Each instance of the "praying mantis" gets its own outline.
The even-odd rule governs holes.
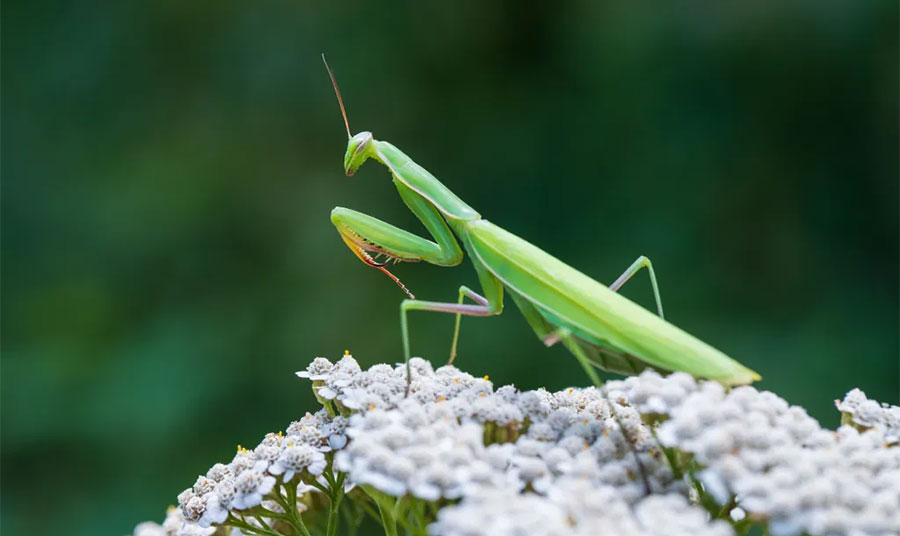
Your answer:
[[[683,371],[697,377],[715,380],[727,386],[750,384],[761,376],[723,353],[665,320],[653,265],[647,257],[640,256],[609,288],[515,235],[485,219],[437,179],[391,143],[377,140],[367,130],[352,136],[340,90],[323,54],[347,131],[348,143],[344,159],[344,172],[350,177],[370,158],[388,167],[401,199],[424,226],[433,240],[424,238],[363,213],[343,207],[334,207],[330,218],[346,245],[362,262],[383,272],[409,296],[399,304],[403,349],[407,370],[408,391],[411,378],[409,366],[410,350],[407,316],[410,311],[432,311],[456,315],[448,365],[456,356],[461,316],[483,317],[502,313],[505,293],[509,295],[532,329],[547,347],[561,342],[576,358],[595,385],[603,385],[596,369],[628,375],[650,368],[665,371]],[[391,262],[426,262],[447,268],[461,264],[466,251],[480,282],[481,293],[460,285],[457,303],[418,300],[385,266]],[[619,294],[618,289],[642,268],[647,268],[657,307],[656,315]],[[463,303],[467,297],[473,304]]]

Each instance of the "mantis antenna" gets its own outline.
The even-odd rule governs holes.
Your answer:
[[[331,80],[341,111],[349,139],[352,137],[345,108],[340,91],[333,72],[328,64],[324,53],[322,53],[322,58]]]

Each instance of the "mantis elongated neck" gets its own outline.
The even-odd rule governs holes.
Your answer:
[[[481,219],[480,214],[464,202],[435,177],[396,147],[388,142],[373,140],[374,146],[374,157],[391,170],[397,180],[424,197],[429,201],[446,217],[450,219],[467,221]]]

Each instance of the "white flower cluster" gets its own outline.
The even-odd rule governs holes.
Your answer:
[[[364,372],[344,358],[333,367],[319,359],[302,376],[316,380],[319,397],[336,401],[343,407],[365,409],[352,415],[347,433],[351,440],[345,449],[335,454],[335,467],[347,473],[352,482],[371,486],[393,497],[407,495],[428,501],[464,498],[462,509],[493,498],[516,509],[535,501],[555,508],[581,494],[562,492],[580,481],[586,489],[605,490],[625,506],[616,511],[603,508],[599,498],[595,509],[576,517],[564,516],[566,529],[590,533],[598,523],[636,527],[631,533],[640,534],[636,511],[629,507],[651,493],[680,492],[687,516],[707,524],[705,511],[686,503],[687,483],[675,479],[671,469],[638,412],[623,401],[608,401],[604,393],[595,389],[568,389],[553,394],[544,390],[521,392],[508,385],[495,390],[487,378],[477,378],[449,366],[433,370],[426,360],[412,360],[413,380],[409,397],[405,398],[406,368],[377,365]],[[456,525],[452,508],[432,530],[442,534],[469,534],[468,529]],[[551,518],[537,517],[528,534],[551,533]],[[477,534],[514,534],[476,521],[473,527]],[[722,524],[717,524],[713,534],[723,534]],[[512,512],[507,517],[524,520]]]
[[[720,520],[710,522],[705,511],[690,504],[684,496],[678,494],[648,495],[629,506],[614,487],[595,485],[583,479],[563,479],[557,483],[547,496],[532,494],[517,494],[508,490],[483,489],[467,497],[458,505],[446,507],[438,512],[438,521],[429,527],[432,535],[439,536],[523,535],[539,534],[546,536],[592,536],[602,534],[622,536],[730,536],[734,532],[727,522]]]
[[[885,441],[892,444],[900,442],[900,407],[877,402],[866,397],[865,393],[858,389],[853,389],[847,393],[844,399],[835,401],[836,406],[844,416],[844,423],[854,425],[862,430],[873,428],[879,430],[883,433]]]
[[[596,534],[722,536],[734,534],[733,523],[762,523],[773,536],[900,535],[900,448],[897,444],[899,408],[883,406],[854,389],[837,405],[851,425],[827,431],[803,411],[771,393],[744,386],[727,391],[715,382],[698,382],[684,372],[663,376],[651,371],[597,388],[520,391],[509,385],[495,389],[487,377],[477,378],[448,365],[435,370],[425,359],[411,359],[412,383],[407,396],[407,367],[380,364],[363,371],[349,353],[335,363],[319,357],[297,375],[311,381],[316,397],[327,408],[291,424],[283,433],[269,434],[253,450],[241,449],[229,464],[217,464],[178,497],[179,508],[171,510],[163,525],[140,524],[134,536],[209,536],[218,524],[230,523],[252,534],[269,512],[285,513],[287,497],[280,494],[287,482],[301,493],[324,487],[335,470],[346,489],[359,484],[366,492],[353,495],[361,501],[372,495],[446,505],[420,527],[437,536]],[[298,501],[298,513],[308,508]]]
[[[344,407],[369,409],[352,415],[347,433],[353,440],[335,458],[336,468],[346,472],[353,482],[368,484],[394,496],[406,494],[428,500],[460,498],[469,489],[481,486],[527,488],[544,494],[558,477],[572,475],[616,487],[630,502],[650,492],[661,492],[673,488],[684,489],[684,483],[675,482],[661,450],[656,447],[649,429],[644,425],[638,412],[625,404],[609,403],[603,393],[593,388],[565,390],[554,394],[543,390],[520,392],[508,385],[495,391],[487,378],[477,378],[449,366],[433,370],[426,360],[412,359],[413,379],[409,397],[405,399],[406,367],[377,365],[363,372],[347,356],[327,372],[327,363],[320,359],[303,376],[320,380],[319,396],[338,401]]]
[[[178,494],[178,502],[185,529],[202,529],[225,522],[229,514],[249,510],[261,505],[270,512],[282,512],[282,507],[278,503],[264,498],[275,488],[277,482],[291,482],[297,475],[304,474],[314,478],[321,475],[326,466],[325,453],[345,445],[347,441],[346,431],[347,419],[339,416],[331,418],[324,409],[314,414],[308,413],[301,419],[290,424],[285,432],[270,433],[252,450],[240,447],[230,463],[226,464],[217,463],[204,475],[199,476],[193,486]],[[298,480],[297,484],[300,495],[315,488]],[[298,502],[298,506],[301,510],[305,507]]]
[[[827,535],[855,534],[862,535],[900,535],[900,449],[889,447],[881,430],[872,429],[863,433],[844,425],[835,432],[824,429],[800,407],[792,406],[771,392],[761,392],[750,386],[739,387],[727,392],[716,382],[702,382],[679,403],[665,408],[671,417],[658,428],[658,437],[663,445],[693,454],[696,461],[705,468],[696,474],[706,490],[721,505],[733,499],[752,518],[768,520],[769,531],[775,536],[804,534]],[[645,375],[623,383],[644,383]],[[653,382],[665,387],[668,381],[655,378]]]
[[[670,414],[672,409],[678,406],[691,394],[697,391],[702,386],[691,375],[681,372],[676,372],[664,377],[654,371],[646,371],[640,375],[629,377],[623,380],[607,382],[604,386],[604,390],[611,400],[616,400],[622,403],[626,403],[643,415],[652,415],[666,416]]]

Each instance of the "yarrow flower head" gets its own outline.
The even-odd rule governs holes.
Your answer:
[[[294,445],[290,442],[287,447],[280,451],[276,459],[268,469],[271,474],[278,475],[283,475],[284,481],[289,481],[299,472],[306,470],[313,475],[321,475],[326,465],[325,456],[321,451],[305,444]]]
[[[664,445],[692,454],[704,468],[696,474],[705,489],[720,505],[736,499],[741,508],[752,516],[768,519],[770,532],[777,536],[801,534],[894,534],[900,531],[900,517],[896,514],[900,499],[900,449],[889,447],[881,430],[874,428],[862,433],[848,426],[841,427],[836,433],[825,430],[801,408],[790,405],[770,392],[761,392],[751,387],[738,387],[727,393],[717,384],[706,382],[670,411],[672,418],[661,425],[657,435]]]
[[[885,441],[892,444],[900,442],[900,406],[895,406],[879,403],[866,397],[865,393],[858,389],[853,389],[847,393],[844,399],[835,401],[837,409],[843,413],[843,424],[852,424],[861,431],[872,428],[880,430],[884,436]]]
[[[446,366],[435,369],[425,360],[413,358],[408,392],[407,366],[380,364],[363,370],[348,351],[337,363],[318,357],[297,376],[309,381],[322,408],[289,424],[283,432],[269,433],[252,449],[240,447],[229,463],[216,463],[178,496],[178,507],[170,510],[163,525],[144,523],[135,528],[135,536],[209,536],[220,526],[245,534],[334,533],[339,514],[334,504],[363,501],[392,534],[398,523],[414,532],[439,536],[588,534],[726,536],[758,523],[774,536],[900,535],[900,427],[897,407],[876,403],[855,389],[837,404],[846,425],[826,431],[800,407],[792,406],[775,394],[748,387],[728,389],[712,381],[698,381],[684,373],[664,375],[651,371],[596,387],[522,391]]]

